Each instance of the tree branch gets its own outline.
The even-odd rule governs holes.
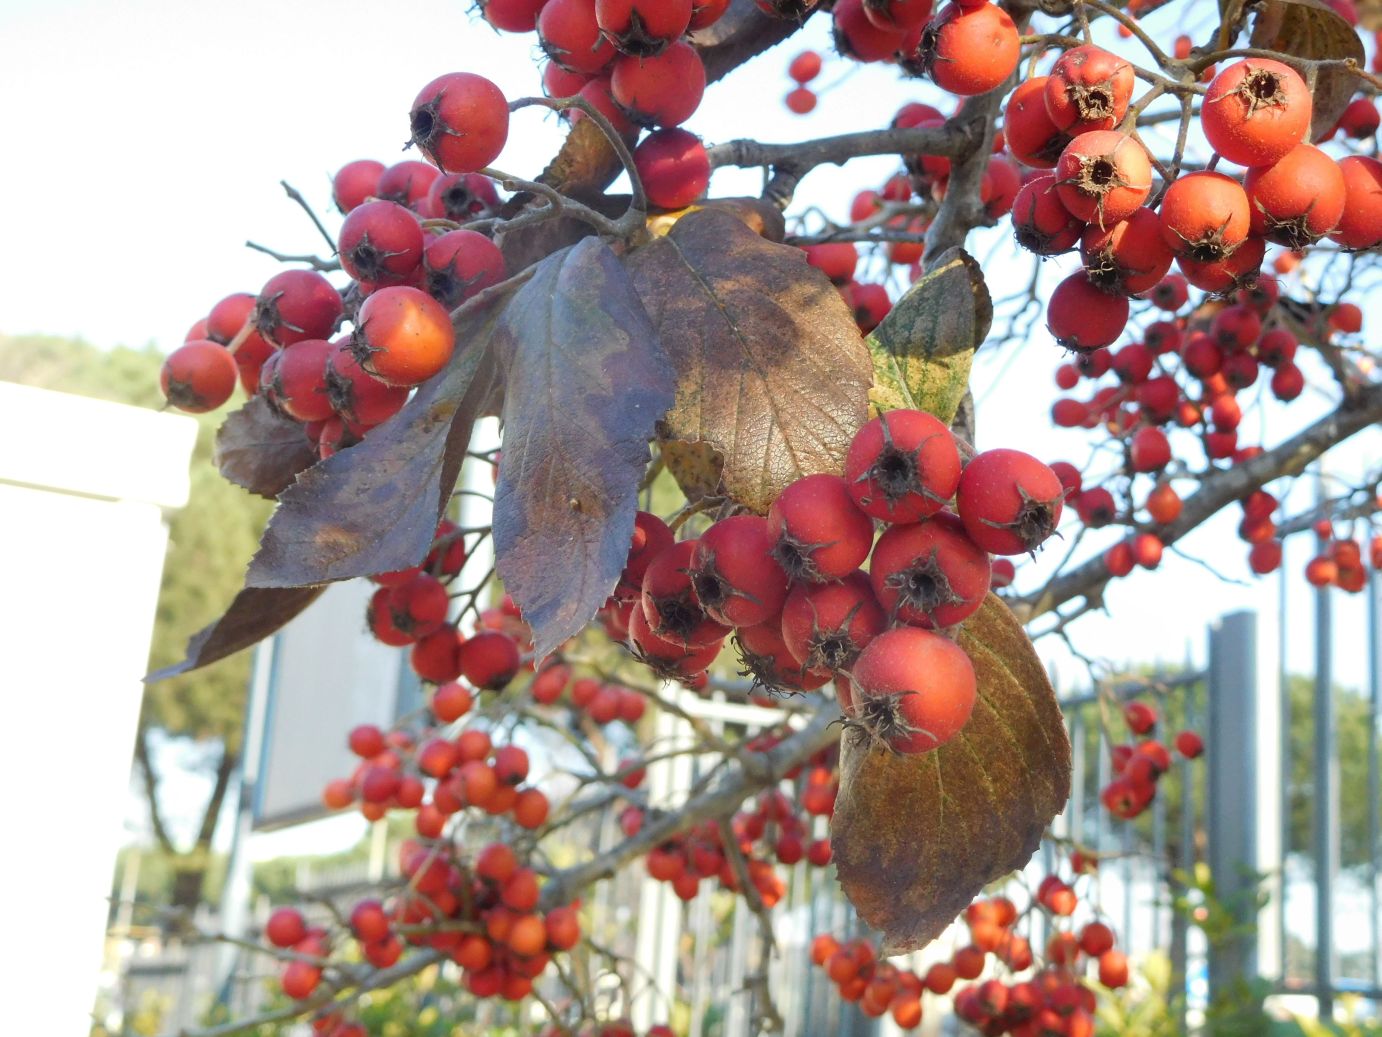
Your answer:
[[[156,840],[165,853],[171,856],[176,856],[180,853],[172,840],[162,818],[158,797],[158,776],[153,766],[147,740],[147,729],[142,722],[137,730],[135,753],[141,775],[149,811],[151,825]]]
[[[1224,507],[1279,477],[1299,475],[1309,464],[1346,439],[1382,420],[1382,383],[1372,385],[1290,439],[1248,461],[1218,473],[1185,501],[1179,519],[1157,531],[1160,538],[1167,547],[1188,534]],[[1050,581],[1040,592],[1009,602],[1014,612],[1024,624],[1077,597],[1097,597],[1112,578],[1101,555]]]
[[[738,808],[749,794],[779,781],[789,771],[838,738],[831,725],[837,720],[830,709],[822,709],[800,730],[767,752],[743,754],[729,764],[720,783],[708,791],[688,800],[676,811],[646,823],[637,834],[591,860],[553,873],[543,889],[543,909],[568,902],[582,889],[596,881],[614,875],[621,866],[705,819],[726,816]]]
[[[927,154],[955,157],[968,150],[971,136],[962,123],[952,120],[939,127],[898,128],[863,131],[790,144],[765,144],[751,139],[741,139],[711,146],[707,151],[712,169],[728,166],[742,167],[777,166],[790,167],[799,177],[816,166],[827,164],[842,164],[854,158],[879,155]]]

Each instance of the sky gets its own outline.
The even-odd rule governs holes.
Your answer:
[[[80,336],[102,347],[151,343],[171,349],[216,300],[233,291],[255,291],[279,266],[243,245],[249,238],[286,253],[318,251],[323,246],[305,215],[283,195],[279,180],[294,184],[329,222],[330,174],[356,157],[395,161],[407,132],[407,112],[417,91],[435,75],[463,69],[490,77],[512,98],[540,92],[532,37],[498,35],[473,18],[463,0],[417,0],[385,6],[361,0],[248,0],[234,5],[198,0],[11,0],[0,8],[0,136],[11,148],[0,170],[0,332]],[[792,116],[782,107],[788,61],[807,45],[828,51],[826,20],[815,18],[795,40],[712,88],[687,127],[713,142],[740,136],[785,142],[879,126],[906,100],[936,100],[882,67],[826,68],[819,108],[807,118]],[[1071,630],[1080,651],[1121,664],[1202,662],[1208,624],[1232,609],[1259,608],[1274,627],[1279,582],[1224,583],[1196,562],[1168,554],[1157,577],[1120,580],[1107,592],[1108,615],[1089,615]],[[1036,334],[1018,349],[981,351],[976,367],[980,447],[1018,446],[1044,459],[1083,462],[1089,452],[1085,434],[1051,428],[1052,374],[1063,356],[1038,322]],[[795,212],[813,207],[842,220],[855,190],[881,184],[897,164],[879,157],[815,171],[802,183]],[[498,167],[529,178],[539,172],[563,136],[555,116],[532,108],[517,114]],[[1299,537],[1288,548],[1287,655],[1292,670],[1311,669],[1313,601],[1300,574],[1311,547]],[[1367,675],[1364,601],[1336,593],[1335,674],[1341,683],[1362,688]],[[1184,541],[1186,552],[1243,581],[1247,549],[1234,536],[1235,508]],[[999,230],[976,235],[970,249],[982,260],[995,296],[1021,284],[1028,268],[1013,265]],[[1328,399],[1307,397],[1288,408],[1272,406],[1244,424],[1264,428],[1269,446],[1325,411]],[[1355,473],[1382,453],[1376,430],[1338,453],[1337,473]],[[1039,645],[1066,689],[1083,686],[1083,667],[1049,638]],[[755,192],[757,171],[717,172],[712,194]],[[1064,550],[1057,545],[1019,585],[1030,587]],[[1290,511],[1305,507],[1314,489],[1302,483],[1292,493]],[[1372,305],[1365,332],[1382,319]],[[1054,286],[1059,262],[1044,276]]]

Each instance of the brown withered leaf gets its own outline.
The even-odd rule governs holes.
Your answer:
[[[713,209],[729,213],[737,218],[758,235],[775,242],[782,242],[785,236],[785,219],[783,213],[774,205],[759,198],[749,197],[715,198],[680,210],[652,214],[647,219],[648,230],[654,237],[665,236],[681,218],[692,212]]]
[[[1361,64],[1365,61],[1364,48],[1356,30],[1324,0],[1265,0],[1256,10],[1249,42],[1252,47],[1280,51],[1286,59],[1352,59]],[[1361,83],[1352,73],[1341,67],[1319,69],[1310,86],[1313,103],[1311,139],[1318,141],[1332,130]]]
[[[866,417],[871,370],[869,356],[847,305],[822,273],[807,264],[801,250],[767,241],[725,212],[707,209],[685,215],[668,234],[629,254],[625,265],[677,371],[677,401],[665,419],[662,438],[710,444],[722,457],[725,490],[738,502],[762,514],[784,487],[804,474],[840,471],[849,442]]]
[[[649,443],[657,423],[673,400],[674,374],[655,331],[617,257],[599,238],[588,238],[543,260],[503,313],[495,329],[492,348],[505,376],[502,455],[494,508],[494,534],[498,573],[532,630],[535,652],[540,658],[583,627],[606,600],[625,564],[633,532],[638,487],[649,458]]]
[[[213,462],[227,480],[259,496],[274,499],[293,482],[297,475],[317,461],[317,455],[301,424],[277,413],[263,396],[255,395],[243,407],[227,416],[216,433]]]
[[[706,497],[722,496],[722,480],[723,460],[713,447],[704,442],[690,443],[672,440],[660,442],[660,455],[664,466],[673,477],[688,503],[694,503]]]
[[[166,679],[206,666],[252,645],[274,633],[299,614],[323,592],[324,587],[265,588],[242,588],[222,616],[190,638],[183,661],[148,674],[143,680],[150,683]]]
[[[989,332],[994,311],[979,263],[961,248],[953,248],[943,253],[932,267],[910,287],[866,340],[872,357],[874,373],[870,401],[876,413],[902,408],[926,410],[949,424],[967,390],[972,357]]]
[[[1027,635],[1005,604],[991,593],[979,611],[964,624],[958,641],[975,665],[979,695],[970,721],[955,738],[933,752],[905,757],[868,745],[860,731],[844,732],[840,785],[831,827],[832,847],[841,887],[864,921],[881,932],[887,954],[914,950],[933,940],[984,885],[1024,865],[1036,849],[1048,822],[1063,808],[1070,790],[1070,745],[1053,689]]]
[[[1382,0],[1354,0],[1354,4],[1359,20],[1359,25],[1366,30],[1375,32],[1382,29]]]
[[[457,479],[474,424],[496,387],[496,371],[489,352],[489,336],[509,297],[500,294],[473,313],[458,336],[456,351],[447,368],[422,385],[399,413],[370,432],[359,444],[335,454],[302,474],[283,494],[248,570],[247,587],[289,587],[323,583],[401,569],[417,564],[430,548],[438,522]]]

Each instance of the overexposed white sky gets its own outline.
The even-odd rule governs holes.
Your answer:
[[[352,158],[398,159],[407,130],[407,111],[418,88],[440,73],[462,69],[489,76],[511,97],[540,93],[533,36],[498,35],[473,16],[464,0],[412,0],[385,5],[361,0],[249,0],[234,4],[192,0],[9,0],[0,11],[0,222],[0,332],[79,335],[100,346],[180,343],[186,328],[227,292],[256,290],[278,265],[242,246],[247,237],[287,253],[321,250],[318,234],[277,185],[282,178],[300,188],[330,223],[330,174]],[[923,83],[901,83],[890,69],[828,63],[819,84],[837,83],[808,118],[792,116],[782,107],[788,61],[807,45],[828,51],[828,19],[816,18],[792,41],[711,89],[688,127],[714,142],[741,136],[784,141],[881,126],[905,100],[938,100]],[[1081,650],[1122,663],[1203,659],[1206,624],[1233,608],[1258,608],[1275,617],[1278,582],[1232,585],[1169,553],[1159,574],[1120,581],[1106,595],[1112,619],[1093,614],[1071,630]],[[1087,434],[1051,428],[1052,374],[1062,357],[1040,323],[1021,350],[982,355],[976,369],[980,447],[1016,446],[1049,460],[1085,461]],[[885,158],[815,171],[804,183],[797,201],[843,219],[856,189],[879,185],[897,165]],[[539,173],[563,133],[554,116],[535,109],[518,113],[498,167],[529,177]],[[1336,679],[1360,688],[1366,678],[1363,600],[1338,594],[1335,664]],[[1233,534],[1238,512],[1234,508],[1183,544],[1236,578],[1247,578],[1246,548]],[[1291,580],[1287,638],[1292,669],[1310,670],[1312,600],[1302,578]],[[983,260],[995,297],[1016,289],[1027,274],[997,247],[1007,229],[976,235],[971,250]],[[1270,446],[1323,411],[1325,400],[1304,398],[1288,408],[1273,406],[1244,420],[1244,429],[1264,428]],[[1335,470],[1348,474],[1382,455],[1376,431],[1342,451]],[[755,171],[721,171],[711,186],[716,194],[754,193],[760,178]],[[1081,684],[1082,672],[1059,645],[1042,643],[1068,687]],[[1300,539],[1286,553],[1292,575],[1302,571],[1311,546]],[[1300,485],[1291,502],[1303,508],[1314,490]],[[1089,549],[1102,550],[1112,538],[1091,537]],[[1064,552],[1058,545],[1047,552],[1045,568]]]

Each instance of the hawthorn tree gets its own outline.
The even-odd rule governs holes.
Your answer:
[[[326,256],[296,256],[259,291],[222,299],[164,365],[163,390],[177,407],[213,411],[242,386],[250,401],[225,419],[217,445],[221,473],[277,505],[240,593],[164,676],[206,665],[267,637],[339,579],[374,580],[368,627],[435,687],[428,717],[350,734],[360,767],[323,791],[331,808],[412,812],[417,837],[401,849],[402,881],[315,924],[294,907],[277,910],[264,933],[291,1005],[268,1018],[311,1015],[319,1033],[360,1034],[353,999],[441,962],[454,963],[474,998],[538,999],[554,1032],[624,1033],[565,967],[592,921],[575,906],[588,889],[636,861],[688,901],[714,883],[741,896],[761,922],[760,966],[751,976],[756,1029],[781,1030],[765,968],[784,863],[829,867],[878,943],[820,934],[811,953],[849,1001],[915,1027],[928,991],[986,1033],[1091,1034],[1096,990],[1126,984],[1128,963],[1104,921],[1075,919],[1078,882],[1098,856],[1076,845],[1023,906],[978,892],[1027,863],[1070,791],[1070,748],[1059,708],[1030,636],[1058,636],[1102,602],[1105,590],[1226,509],[1239,507],[1252,570],[1276,570],[1284,536],[1312,531],[1321,544],[1309,582],[1360,591],[1382,548],[1370,531],[1380,473],[1358,470],[1312,513],[1282,514],[1276,490],[1382,415],[1382,381],[1357,332],[1382,230],[1382,165],[1361,149],[1379,125],[1357,10],[1345,0],[1224,1],[1212,18],[1190,2],[841,0],[831,5],[792,0],[488,0],[482,16],[500,31],[538,33],[544,96],[507,99],[493,83],[461,70],[420,86],[407,128],[424,161],[347,163],[333,182],[343,220]],[[908,103],[885,125],[791,144],[732,138],[709,146],[681,128],[708,85],[787,40],[810,18],[833,18],[839,62],[887,62],[936,103]],[[976,453],[971,368],[976,350],[1018,349],[1042,315],[1053,338],[1053,423],[1088,431],[1091,462],[1047,464],[1012,445]],[[1155,706],[1127,703],[1103,804],[1121,819],[1144,812],[1173,758],[1203,751],[1195,731],[1157,733]],[[818,166],[896,155],[898,175],[856,196],[847,224],[793,208],[798,185]],[[546,170],[529,180],[491,168],[529,107],[560,111],[571,130]],[[517,726],[563,734],[583,757],[577,793],[556,804],[530,778]],[[679,705],[686,690],[744,696],[777,709],[781,722],[733,737],[717,733]],[[966,244],[993,227],[1010,230],[1031,264],[1029,281],[997,300]],[[669,810],[639,791],[646,766],[683,754],[705,757],[706,774]],[[963,911],[973,942],[922,977],[879,957],[926,945]],[[492,522],[458,525],[456,482],[466,457],[495,468]],[[1331,401],[1322,417],[1252,437],[1243,411],[1289,403],[1308,388]],[[713,170],[762,169],[759,197],[706,198]],[[637,731],[645,751],[615,762],[587,745],[612,723]],[[792,58],[789,110],[809,111],[822,56]],[[689,748],[651,744],[650,710],[681,715],[697,736]],[[494,414],[503,426],[499,450],[470,451],[474,422]],[[592,844],[583,825],[612,810],[623,837]],[[1033,911],[1053,918],[1057,933],[1040,949],[1025,936]],[[471,574],[465,559],[492,538],[496,571]],[[861,256],[891,262],[887,284],[861,280]],[[1058,564],[1022,564],[1059,530]]]

